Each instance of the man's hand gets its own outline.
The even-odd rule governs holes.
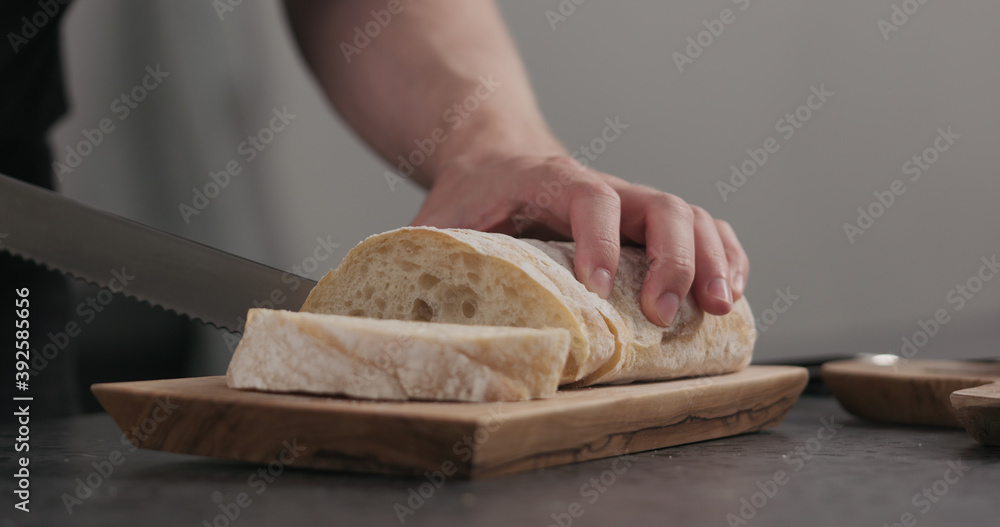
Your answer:
[[[713,218],[702,208],[690,205],[678,197],[592,170],[565,156],[513,156],[489,161],[473,167],[456,163],[442,171],[431,188],[425,204],[411,224],[451,228],[465,228],[517,235],[549,233],[575,240],[577,245],[574,264],[577,278],[592,291],[607,298],[615,274],[622,240],[645,245],[650,266],[641,294],[642,309],[649,320],[661,326],[670,326],[681,301],[691,290],[703,310],[714,315],[724,315],[731,310],[733,301],[742,296],[749,269],[748,259],[729,224]]]

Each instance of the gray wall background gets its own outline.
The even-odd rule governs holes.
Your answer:
[[[600,170],[674,193],[733,223],[752,260],[747,294],[758,316],[787,288],[799,298],[761,333],[756,357],[767,360],[860,352],[893,352],[941,308],[951,319],[920,351],[920,357],[997,355],[1000,279],[989,281],[958,311],[948,292],[977,274],[981,261],[998,253],[1000,109],[997,101],[1000,4],[983,0],[908,2],[900,0],[809,2],[786,0],[643,2],[500,1],[501,7],[526,62],[543,109],[560,138],[573,150],[599,136],[605,118],[617,116],[630,127],[592,164]],[[65,24],[66,64],[73,110],[50,138],[58,160],[105,116],[117,126],[61,183],[65,193],[112,212],[284,269],[300,264],[317,248],[317,235],[340,243],[339,250],[311,275],[318,278],[364,236],[407,224],[419,208],[424,192],[405,184],[391,190],[383,176],[387,168],[337,120],[298,57],[278,3],[246,1],[220,18],[209,0],[132,2],[76,2]],[[177,209],[231,159],[239,159],[243,170],[202,213],[185,223]],[[236,151],[240,142],[267,124],[273,109],[285,107],[297,116],[251,164]],[[771,136],[780,147],[743,186],[723,200],[716,185]],[[843,227],[900,178],[907,188],[866,233],[849,242]],[[146,66],[159,66],[170,75],[123,121],[112,109],[113,100],[142,81]],[[938,127],[949,127],[960,136],[917,182],[902,172],[905,161],[934,145]],[[787,141],[775,127],[778,120],[807,101],[812,86],[834,93]],[[671,54],[681,52],[726,8],[735,20],[680,72]],[[216,330],[205,329],[204,372],[221,372],[229,358]],[[915,11],[885,41],[878,21],[892,22],[893,5]]]

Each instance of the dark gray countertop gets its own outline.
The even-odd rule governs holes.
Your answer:
[[[961,430],[886,426],[862,421],[846,414],[831,397],[805,396],[781,426],[759,433],[626,456],[622,461],[599,460],[484,481],[447,481],[430,494],[430,483],[422,489],[429,498],[407,504],[411,488],[416,494],[426,479],[328,473],[288,469],[269,482],[255,475],[259,466],[141,450],[131,452],[119,442],[121,434],[109,417],[104,414],[31,424],[31,513],[12,510],[13,427],[3,426],[2,525],[141,526],[400,525],[395,508],[413,506],[413,514],[405,516],[405,525],[515,525],[519,526],[656,525],[899,525],[1000,526],[1000,448],[981,448]],[[79,479],[98,481],[94,462],[107,467],[111,452],[125,452],[111,472],[89,496],[67,513],[63,495],[73,496]],[[241,512],[234,520],[218,516],[226,505]],[[244,507],[233,504],[242,492]]]

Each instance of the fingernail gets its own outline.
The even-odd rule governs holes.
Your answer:
[[[669,326],[672,322],[679,308],[679,299],[677,295],[670,292],[662,294],[657,300],[655,304],[656,312],[664,326]]]
[[[590,285],[593,292],[606,299],[610,295],[612,288],[612,277],[610,271],[602,268],[598,268],[593,270],[590,276]]]
[[[730,304],[732,303],[732,293],[728,284],[723,278],[717,278],[710,281],[706,287],[706,291],[709,295],[713,296]]]
[[[734,292],[741,294],[744,290],[745,284],[743,276],[737,273],[733,281],[733,288]]]

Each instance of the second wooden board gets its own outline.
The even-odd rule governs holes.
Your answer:
[[[845,409],[858,416],[877,421],[896,423],[964,427],[974,439],[984,444],[1000,446],[1000,363],[935,360],[918,360],[908,361],[889,354],[867,358],[827,362],[822,367],[823,380]]]

